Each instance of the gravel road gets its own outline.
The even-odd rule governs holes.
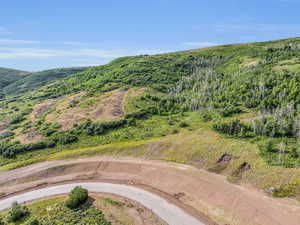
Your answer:
[[[206,225],[200,222],[195,218],[176,206],[168,202],[162,198],[156,195],[146,191],[138,188],[125,185],[95,182],[88,182],[86,183],[81,183],[67,184],[44,188],[17,195],[0,201],[0,211],[9,208],[13,202],[23,203],[50,196],[68,193],[70,192],[70,190],[76,186],[81,186],[87,189],[91,192],[100,193],[109,193],[119,195],[138,202],[154,212],[158,216],[165,221],[170,225]]]

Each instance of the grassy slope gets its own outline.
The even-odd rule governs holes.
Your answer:
[[[0,90],[4,87],[10,84],[19,79],[21,79],[26,75],[29,73],[24,71],[18,70],[16,70],[4,68],[0,68]]]
[[[60,196],[42,200],[27,204],[31,215],[22,219],[14,224],[22,224],[28,222],[30,217],[35,217],[42,224],[49,224],[50,220],[54,224],[66,224],[70,225],[75,224],[84,224],[95,225],[110,224],[104,221],[108,221],[112,224],[132,225],[136,225],[140,223],[139,221],[144,220],[149,223],[162,224],[157,217],[146,209],[141,212],[142,207],[137,203],[127,199],[110,195],[92,195],[89,200],[91,204],[88,204],[82,209],[71,210],[64,206],[64,203],[67,198],[66,196]],[[0,216],[4,218],[6,217],[7,210],[3,212],[0,212]],[[12,225],[15,223],[11,223],[8,225]]]
[[[31,217],[35,217],[41,224],[49,224],[49,220],[53,224],[87,224],[104,225],[108,225],[110,224],[106,219],[102,212],[98,210],[92,205],[88,203],[76,210],[72,210],[64,206],[64,203],[67,197],[57,197],[32,203],[28,205],[30,211],[30,215],[23,218],[19,221],[15,223],[8,223],[8,225],[12,225],[23,224],[29,221]],[[5,218],[7,211],[2,212],[3,218]]]
[[[10,95],[18,95],[25,92],[38,88],[52,81],[65,78],[74,74],[77,73],[81,72],[87,69],[88,68],[62,68],[60,69],[46,70],[44,71],[32,73],[28,74],[27,76],[22,79],[19,79],[12,83],[11,83],[3,89],[5,94]]]
[[[128,156],[150,159],[158,159],[193,165],[199,168],[213,169],[217,166],[217,162],[221,156],[225,153],[233,155],[238,158],[228,165],[228,167],[218,172],[225,175],[232,181],[237,182],[250,183],[260,188],[269,188],[272,186],[279,187],[283,184],[297,182],[300,178],[300,174],[299,169],[295,169],[270,166],[261,158],[257,144],[244,140],[229,138],[210,130],[211,122],[202,122],[198,112],[187,114],[179,119],[190,124],[188,128],[179,128],[179,121],[173,125],[168,125],[168,118],[155,117],[143,124],[143,128],[138,126],[137,128],[122,128],[108,133],[102,136],[87,136],[78,143],[48,151],[43,150],[20,156],[18,162],[12,163],[1,167],[1,170],[11,169],[24,166],[33,163],[48,160],[54,160],[94,156],[99,155]],[[243,162],[248,162],[252,166],[251,170],[243,174],[236,174],[240,166]],[[112,137],[122,137],[107,144]],[[176,134],[170,134],[175,129],[180,132]],[[129,131],[131,136],[128,141],[127,137]],[[152,134],[148,134],[150,130]],[[149,137],[144,136],[149,135]]]
[[[146,120],[138,121],[136,126],[125,127],[110,131],[103,135],[97,136],[82,135],[79,142],[65,146],[58,146],[53,149],[36,151],[19,155],[14,159],[1,158],[2,170],[15,168],[35,162],[46,160],[70,158],[97,155],[127,155],[167,160],[191,164],[209,169],[215,169],[217,160],[225,153],[231,154],[238,157],[219,173],[225,174],[233,181],[249,182],[261,188],[274,186],[279,187],[283,184],[297,183],[300,179],[299,169],[270,166],[261,157],[258,145],[262,140],[258,139],[243,139],[231,138],[218,134],[211,130],[211,122],[202,122],[198,113],[193,113],[166,115],[155,115]],[[300,83],[296,80],[292,80],[281,74],[294,73],[299,62],[300,48],[291,51],[282,50],[284,46],[300,43],[300,39],[291,39],[271,42],[222,46],[205,49],[150,56],[125,57],[117,59],[106,65],[92,68],[63,80],[44,87],[37,91],[25,95],[24,99],[34,105],[44,98],[62,96],[84,90],[92,95],[119,87],[143,87],[152,89],[151,94],[163,95],[184,76],[190,74],[195,61],[201,57],[219,59],[223,62],[217,66],[216,71],[221,74],[225,74],[226,95],[222,96],[226,103],[244,106],[252,99],[258,108],[260,103],[255,102],[256,97],[251,96],[251,85],[257,83],[261,78],[270,81],[270,91],[265,99],[270,104],[276,104],[277,99],[276,90],[281,89],[283,82],[287,86]],[[131,111],[141,108],[146,108],[148,103],[142,99],[135,108],[130,100],[125,107]],[[242,174],[238,173],[239,167],[244,162],[248,162],[251,166],[251,170]],[[287,102],[291,100],[298,101],[298,91],[297,87],[283,102]],[[180,128],[179,123],[184,120],[190,125],[186,128]],[[173,125],[169,123],[171,116],[178,119]],[[10,108],[15,104],[19,104],[24,100],[20,99],[18,103],[13,102],[9,103]],[[40,100],[31,101],[33,97]],[[235,96],[242,96],[238,100]],[[237,116],[250,116],[244,114]]]

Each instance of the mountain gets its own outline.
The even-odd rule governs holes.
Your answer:
[[[53,70],[30,74],[24,78],[5,87],[4,91],[8,97],[0,102],[0,149],[1,169],[15,168],[39,161],[54,159],[71,158],[89,155],[114,155],[131,156],[180,162],[207,169],[227,176],[230,181],[251,183],[260,188],[268,188],[275,187],[274,196],[300,198],[300,172],[300,150],[299,146],[300,124],[300,37],[275,41],[227,45],[164,54],[121,57],[105,65],[90,68]],[[17,97],[9,96],[23,93]]]
[[[3,92],[7,95],[17,95],[40,87],[52,81],[65,78],[74,74],[77,73],[81,72],[87,69],[88,68],[82,67],[80,68],[61,68],[49,70],[41,71],[42,72],[27,73],[26,77],[22,77],[7,85],[3,90]]]
[[[3,68],[0,67],[0,89],[10,84],[19,79],[21,79],[25,77],[25,76],[29,73],[24,71],[11,69]]]

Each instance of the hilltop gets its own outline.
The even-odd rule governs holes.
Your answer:
[[[26,76],[29,72],[18,70],[11,69],[5,68],[0,68],[0,89],[10,84],[19,79],[21,79]]]
[[[61,68],[36,72],[25,72],[7,69],[9,70],[3,70],[2,74],[0,71],[0,79],[7,79],[7,77],[10,77],[10,82],[6,82],[2,87],[0,86],[2,89],[3,94],[8,95],[18,95],[26,92],[31,91],[49,83],[49,82],[65,78],[76,73],[82,72],[88,68],[81,67],[83,68]]]
[[[300,133],[300,116],[299,112],[300,94],[300,38],[294,38],[276,41],[218,46],[210,48],[162,54],[121,57],[105,65],[88,68],[56,70],[30,74],[22,79],[6,85],[3,90],[6,95],[0,102],[0,137],[1,169],[11,169],[39,161],[53,159],[72,158],[89,155],[122,155],[166,160],[185,163],[226,175],[233,182],[246,182],[265,189],[276,186],[275,196],[300,197],[300,154],[298,138]]]

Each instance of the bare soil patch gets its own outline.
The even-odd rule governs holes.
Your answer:
[[[60,100],[58,99],[49,99],[42,103],[36,105],[33,110],[30,116],[33,122],[45,113],[47,112],[54,107],[54,105]]]
[[[230,154],[226,153],[225,153],[217,160],[219,161],[217,161],[215,166],[209,169],[210,173],[211,172],[219,173],[225,169],[226,169],[226,168],[230,162],[236,159],[236,157]]]
[[[32,143],[37,142],[43,139],[43,136],[38,133],[37,131],[33,130],[31,131],[30,131],[24,134],[21,134],[15,137],[15,139],[19,141],[24,144]]]
[[[110,194],[93,194],[92,196],[95,198],[94,205],[100,210],[104,213],[106,219],[107,219],[114,225],[168,225],[149,210],[140,204],[132,200],[123,197]]]
[[[260,62],[258,60],[254,60],[249,62],[244,66],[249,67],[253,67],[257,66]]]
[[[6,124],[2,122],[0,122],[0,132],[5,130],[7,128],[7,124]]]
[[[219,164],[227,164],[231,161],[235,159],[236,158],[232,155],[226,153],[224,154],[223,154],[217,162]]]
[[[53,122],[57,123],[61,125],[63,130],[67,130],[71,128],[76,124],[88,118],[94,121],[106,121],[115,120],[120,118],[124,115],[123,104],[125,96],[128,91],[119,90],[115,90],[99,96],[95,96],[88,98],[81,98],[85,93],[81,93],[74,96],[70,96],[66,98],[59,102],[55,110],[46,116],[46,122]]]

